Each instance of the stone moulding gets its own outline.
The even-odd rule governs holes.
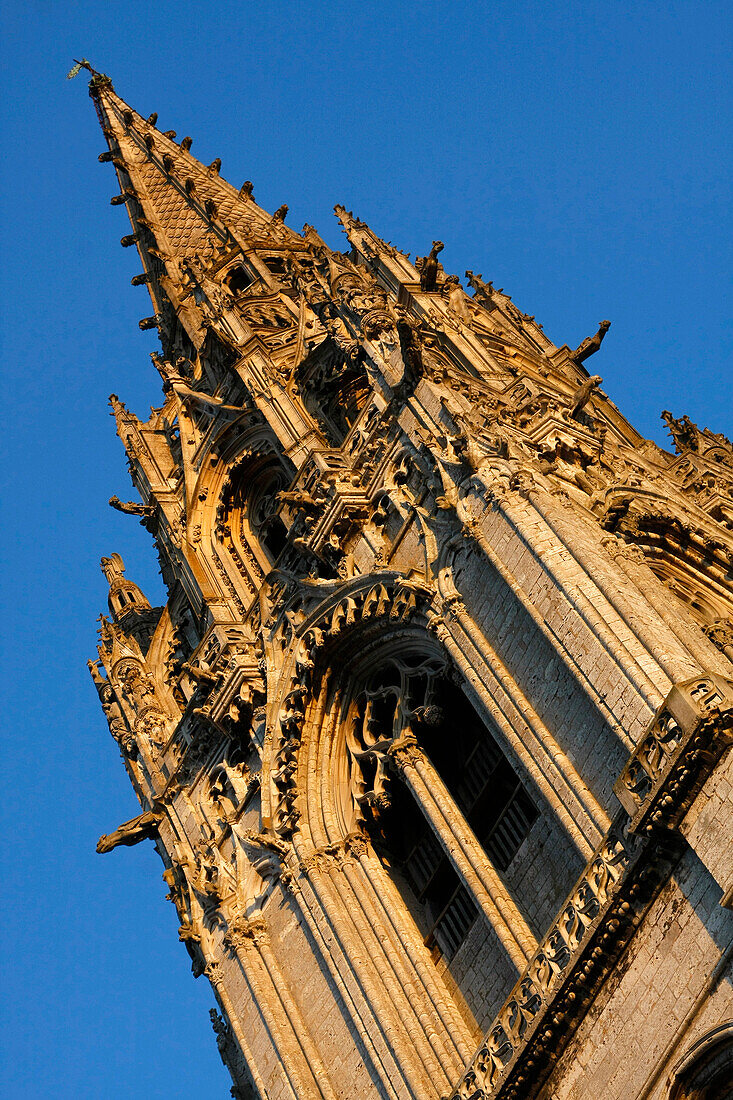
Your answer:
[[[604,975],[648,906],[640,907],[640,889],[634,873],[649,842],[625,834],[626,815],[621,813],[587,866],[563,908],[493,1022],[484,1041],[451,1096],[451,1100],[489,1100],[530,1095],[529,1081],[538,1085],[567,1036],[574,1018],[600,976]]]
[[[733,742],[733,683],[718,675],[708,674],[674,687],[657,713],[617,783],[616,792],[623,807],[487,1033],[486,1038],[450,1096],[450,1100],[528,1100],[538,1092],[588,1005],[641,921],[682,850],[674,828],[726,747]]]

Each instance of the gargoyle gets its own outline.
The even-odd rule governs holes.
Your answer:
[[[162,815],[149,810],[140,815],[122,824],[111,834],[101,836],[96,847],[97,853],[105,853],[111,851],[119,846],[133,846],[145,839],[155,837]]]
[[[502,293],[502,289],[495,291],[492,281],[484,282],[480,274],[476,275],[470,270],[466,270],[465,274],[468,282],[474,291],[474,301],[478,302],[487,309],[490,310],[494,308],[492,297],[495,292]]]
[[[129,501],[125,502],[121,501],[115,494],[109,500],[109,505],[122,513],[139,516],[145,518],[150,518],[154,513],[155,509],[155,505],[137,503]]]
[[[588,402],[595,391],[602,381],[601,377],[597,375],[592,375],[578,388],[570,400],[569,415],[575,419],[578,413],[583,409]]]
[[[300,491],[295,491],[283,490],[277,493],[277,501],[279,504],[286,505],[297,508],[310,513],[317,511],[320,506],[323,502],[304,490]]]
[[[598,331],[594,336],[585,339],[574,352],[571,353],[570,358],[575,362],[579,364],[599,350],[602,342],[610,326],[611,322],[607,320],[603,320],[600,324]]]
[[[226,404],[223,399],[214,395],[209,395],[192,389],[181,380],[174,378],[171,382],[171,386],[173,390],[185,405],[192,402],[212,407],[225,412],[233,412],[240,413],[243,409],[239,406]]]
[[[182,666],[182,671],[186,673],[192,680],[198,684],[212,685],[218,682],[222,674],[212,672],[211,670],[200,665],[193,665],[186,661]]]
[[[672,436],[678,455],[690,451],[698,451],[700,432],[696,424],[686,414],[676,420],[668,410],[664,410],[660,415],[666,423]]]
[[[421,289],[425,291],[433,291],[436,287],[438,271],[439,270],[438,255],[444,248],[443,242],[439,241],[434,241],[430,252],[428,256],[417,261],[416,264],[420,272],[420,281]]]

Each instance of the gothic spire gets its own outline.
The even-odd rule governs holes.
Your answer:
[[[253,201],[251,183],[246,182],[239,191],[219,176],[220,158],[206,166],[190,153],[191,137],[176,140],[175,130],[162,132],[156,127],[157,113],[145,119],[118,96],[109,78],[95,72],[89,86],[108,148],[98,159],[115,165],[121,191],[111,200],[114,205],[126,205],[133,231],[121,237],[122,246],[136,246],[145,269],[132,280],[134,285],[147,284],[155,314],[142,319],[139,327],[170,331],[176,316],[196,347],[201,345],[204,327],[197,306],[196,281],[201,270],[219,269],[244,250],[269,244],[279,248],[303,239],[284,225],[285,205],[271,215]]]

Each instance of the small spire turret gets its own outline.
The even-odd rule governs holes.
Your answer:
[[[125,577],[125,566],[122,557],[118,553],[114,553],[108,557],[103,557],[100,564],[103,572],[109,583],[109,592],[108,601],[110,613],[115,622],[121,623],[131,610],[151,610],[151,605],[138,585]]]
[[[109,584],[108,605],[113,624],[129,637],[134,638],[144,654],[148,646],[162,609],[153,609],[150,603],[140,587],[125,576],[125,564],[120,554],[115,553],[101,559],[100,566]]]

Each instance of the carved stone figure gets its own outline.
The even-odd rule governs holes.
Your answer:
[[[110,506],[119,511],[124,513],[147,518],[153,515],[155,510],[154,505],[147,505],[135,502],[123,502],[114,494],[109,500]]]
[[[470,285],[474,291],[476,301],[489,310],[495,308],[492,299],[495,292],[492,281],[484,282],[481,275],[474,275],[474,271],[466,270],[465,274]],[[502,293],[501,288],[497,293]]]
[[[96,849],[98,853],[106,853],[119,846],[133,846],[144,839],[156,836],[159,823],[161,819],[161,815],[152,811],[147,811],[142,814],[122,824],[111,834],[100,837]]]
[[[602,342],[610,326],[611,322],[607,320],[600,322],[599,328],[595,335],[585,339],[571,355],[572,359],[579,364],[599,350]]]
[[[569,413],[570,417],[576,417],[579,412],[583,410],[597,388],[603,380],[599,375],[592,375],[577,390],[570,400]]]
[[[443,242],[439,241],[434,241],[430,253],[424,259],[415,261],[420,273],[420,281],[421,289],[425,291],[431,291],[435,290],[440,265],[437,258],[439,254],[444,248]]]
[[[681,454],[687,451],[698,451],[700,433],[698,428],[685,413],[681,419],[675,419],[668,410],[664,410],[661,415],[662,419],[666,422],[673,439],[677,453]]]

